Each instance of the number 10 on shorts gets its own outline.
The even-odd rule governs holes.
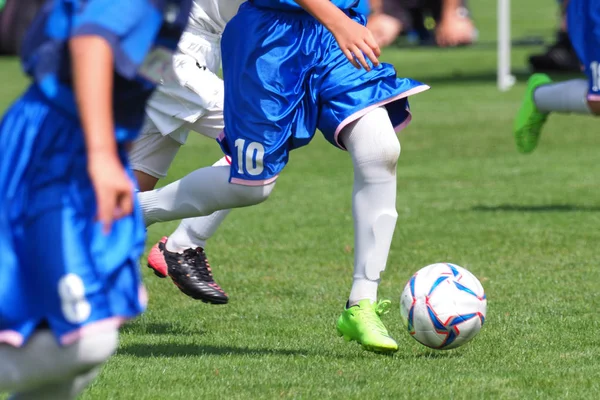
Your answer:
[[[247,142],[243,139],[235,139],[235,145],[237,152],[238,173],[241,175],[247,175],[256,176],[261,174],[264,169],[263,161],[264,153],[264,147],[261,143],[255,142]]]

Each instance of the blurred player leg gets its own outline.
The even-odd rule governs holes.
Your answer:
[[[382,352],[392,352],[399,349],[378,316],[386,311],[389,302],[377,303],[377,292],[381,274],[385,269],[397,218],[396,204],[396,164],[401,151],[399,142],[385,108],[379,107],[347,126],[341,133],[341,141],[347,149],[352,159],[354,167],[353,207],[355,243],[355,262],[352,287],[346,310],[338,321],[338,331],[348,340],[358,340],[367,349]]]
[[[116,350],[118,343],[118,333],[116,329],[82,337],[74,344],[65,347],[59,346],[56,338],[50,330],[41,330],[34,334],[23,348],[17,348],[4,344],[0,345],[0,391],[8,391],[16,393],[14,399],[74,399],[94,378],[98,372],[98,367],[104,363]]]
[[[573,46],[586,73],[588,80],[578,79],[553,84],[551,80],[546,74],[535,74],[529,79],[525,95],[514,124],[514,135],[518,150],[524,153],[528,153],[534,150],[538,143],[542,128],[551,112],[584,114],[600,114],[600,38],[596,32],[600,26],[596,22],[599,18],[597,7],[588,0],[570,0],[567,12],[568,23],[567,27]]]
[[[542,113],[558,112],[563,113],[590,114],[591,112],[587,99],[589,87],[588,81],[584,79],[576,79],[552,84],[550,83],[539,85],[533,90],[533,100],[537,109]]]

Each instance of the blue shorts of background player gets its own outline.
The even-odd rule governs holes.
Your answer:
[[[397,78],[394,66],[384,63],[368,72],[350,64],[331,33],[308,13],[260,8],[248,1],[241,6],[238,13],[228,24],[222,37],[223,70],[225,85],[225,130],[219,139],[224,152],[232,158],[230,182],[248,185],[260,185],[274,181],[287,163],[290,151],[309,143],[318,128],[330,143],[339,148],[344,149],[337,137],[344,127],[379,106],[385,106],[394,127],[399,131],[411,120],[407,97],[429,89],[425,84],[406,78]],[[347,15],[362,25],[366,25],[366,17],[351,10],[346,10]]]
[[[588,101],[600,101],[600,1],[596,0],[570,0],[567,11],[567,26],[569,37],[587,76],[589,83]]]

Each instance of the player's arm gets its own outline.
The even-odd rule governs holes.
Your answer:
[[[462,0],[443,0],[441,20],[439,25],[436,30],[436,40],[438,45],[443,47],[448,46],[455,46],[472,42],[474,28],[472,22],[468,16],[468,11],[464,6]]]
[[[379,65],[378,58],[380,54],[380,50],[370,31],[365,27],[349,18],[345,13],[336,6],[330,0],[295,0],[298,4],[311,14],[333,34],[341,49],[352,64],[357,68],[363,67],[367,70],[371,70],[365,59],[365,55],[375,66]]]
[[[97,206],[97,218],[104,225],[105,233],[110,230],[113,219],[119,218],[132,212],[133,204],[133,187],[118,156],[114,127],[112,98],[113,92],[114,60],[112,48],[103,37],[92,35],[83,35],[72,38],[69,43],[74,81],[74,88],[81,122],[85,139],[88,161],[88,172],[95,190]]]

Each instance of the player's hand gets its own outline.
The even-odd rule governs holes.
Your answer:
[[[443,18],[436,29],[436,41],[439,47],[450,47],[468,44],[473,42],[475,30],[473,23],[469,18],[458,16],[449,17]]]
[[[379,66],[380,49],[371,32],[364,26],[348,18],[340,18],[337,24],[331,27],[331,31],[342,51],[351,63],[358,69],[363,68],[368,71],[371,69],[364,56],[371,61],[374,66]]]
[[[132,213],[134,201],[134,189],[133,184],[126,172],[117,154],[113,153],[91,153],[88,159],[88,172],[94,188],[95,192],[97,207],[97,219],[103,226],[103,230],[107,235],[110,231],[114,220],[121,218]]]

